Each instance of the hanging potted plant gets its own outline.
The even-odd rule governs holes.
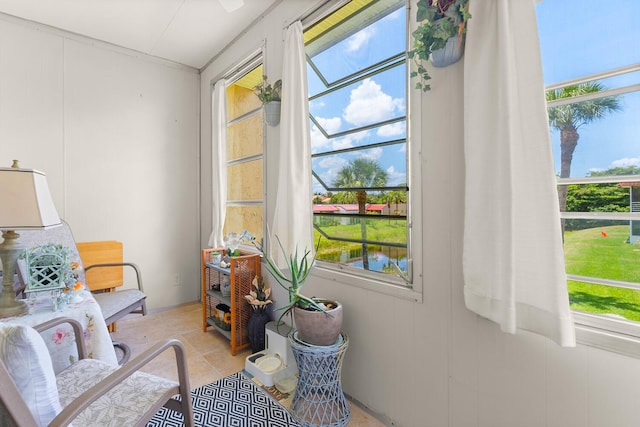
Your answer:
[[[264,108],[266,123],[271,126],[275,126],[279,124],[280,119],[281,97],[282,80],[277,80],[273,85],[269,83],[266,75],[262,75],[262,82],[254,87],[254,92],[263,104]]]
[[[343,313],[342,304],[337,301],[320,298],[311,298],[304,296],[300,292],[315,262],[315,256],[311,257],[311,250],[306,250],[301,256],[296,247],[295,253],[287,254],[278,237],[275,237],[286,261],[286,272],[281,271],[277,266],[276,261],[255,244],[254,238],[245,232],[252,244],[261,251],[266,261],[267,270],[280,286],[286,290],[289,296],[289,303],[277,309],[283,311],[277,321],[279,325],[285,315],[292,314],[297,332],[298,339],[312,345],[326,346],[336,344],[342,329]]]
[[[416,61],[416,70],[411,72],[411,77],[419,77],[420,79],[416,84],[416,88],[425,91],[430,90],[430,85],[426,82],[431,78],[424,64],[429,61],[436,67],[444,67],[455,63],[462,57],[464,50],[464,45],[467,23],[471,16],[468,12],[468,0],[418,0],[416,17],[419,27],[412,33],[413,41],[413,50],[408,52],[408,56]]]

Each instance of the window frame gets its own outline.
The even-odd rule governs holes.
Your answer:
[[[266,236],[266,225],[267,203],[266,195],[267,175],[267,162],[266,125],[263,117],[262,124],[263,129],[262,140],[262,153],[238,158],[232,160],[226,159],[226,164],[227,170],[233,166],[242,164],[261,159],[263,163],[262,180],[262,187],[260,191],[262,195],[262,200],[232,200],[228,193],[225,208],[227,215],[229,207],[238,207],[262,205],[262,235]],[[225,90],[257,67],[262,66],[263,72],[266,66],[265,61],[265,46],[263,45],[237,62],[229,71],[225,72],[222,78],[226,80]],[[261,113],[264,115],[263,106],[261,105],[253,109],[231,119],[227,117],[226,126],[227,129],[237,123]],[[249,252],[258,252],[256,248],[247,244],[241,243],[239,248],[244,251]],[[237,232],[242,232],[242,230],[233,230]],[[226,100],[228,105],[229,99]]]
[[[614,318],[610,316],[576,310],[572,310],[577,342],[583,344],[633,357],[640,358],[640,322]],[[552,84],[545,87],[545,92],[562,88],[567,86],[596,81],[640,71],[640,63],[616,68]],[[596,93],[569,98],[564,98],[547,102],[547,108],[616,95],[622,95],[631,93],[640,92],[640,84],[633,84],[605,90]],[[640,221],[640,212],[614,212],[610,213],[594,212],[560,212],[560,219],[595,219]],[[574,178],[557,178],[558,185],[636,182],[640,180],[640,175],[622,175],[618,176],[605,176]],[[578,276],[567,273],[567,279],[575,281],[640,290],[640,283],[634,283],[591,277]]]
[[[407,300],[422,303],[423,299],[422,225],[421,221],[413,221],[413,218],[422,218],[422,197],[420,189],[422,180],[421,165],[421,150],[419,145],[421,140],[421,129],[420,120],[411,120],[410,117],[420,117],[421,111],[421,96],[413,92],[410,75],[412,64],[408,59],[405,51],[406,65],[405,93],[406,97],[406,128],[407,188],[415,187],[413,192],[407,191],[407,212],[406,217],[409,282],[402,277],[324,261],[318,259],[312,275],[325,279],[370,290],[379,293]],[[302,18],[303,32],[307,29],[348,3],[350,0],[342,0],[321,6]],[[406,16],[405,21],[407,48],[409,48],[411,33],[417,25],[413,16],[410,1],[405,0]]]

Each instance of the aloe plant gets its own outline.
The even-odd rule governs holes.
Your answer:
[[[283,307],[279,307],[276,311],[284,310],[278,319],[278,324],[284,316],[292,311],[294,307],[323,312],[330,316],[323,304],[319,303],[312,298],[302,295],[300,292],[314,264],[316,259],[315,255],[311,258],[311,250],[306,249],[301,256],[297,246],[293,253],[287,254],[278,236],[275,236],[286,263],[286,271],[289,273],[285,273],[277,266],[277,262],[255,243],[255,239],[246,232],[242,235],[253,243],[253,245],[262,253],[266,263],[267,270],[270,274],[281,287],[287,291],[289,298],[289,303]]]

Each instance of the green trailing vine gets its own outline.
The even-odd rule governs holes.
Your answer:
[[[457,35],[461,43],[466,30],[466,23],[471,17],[468,11],[468,0],[418,0],[417,5],[416,19],[419,24],[418,28],[412,33],[413,41],[413,49],[408,52],[408,57],[414,60],[416,64],[416,69],[410,73],[411,77],[420,77],[415,87],[425,92],[432,89],[427,82],[431,79],[425,66],[433,51],[444,48],[448,40]]]

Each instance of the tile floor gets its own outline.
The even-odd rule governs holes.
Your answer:
[[[228,340],[210,328],[206,333],[202,331],[201,304],[193,303],[163,311],[154,312],[145,316],[131,315],[117,323],[117,331],[111,334],[113,339],[124,342],[132,349],[132,358],[156,342],[176,337],[183,343],[187,351],[190,383],[192,389],[215,381],[243,369],[246,356],[250,354],[250,350],[245,350],[232,357]],[[166,351],[159,357],[149,363],[143,370],[150,373],[177,380],[173,351]],[[383,426],[385,425],[353,402],[349,402],[352,414],[349,426]]]

